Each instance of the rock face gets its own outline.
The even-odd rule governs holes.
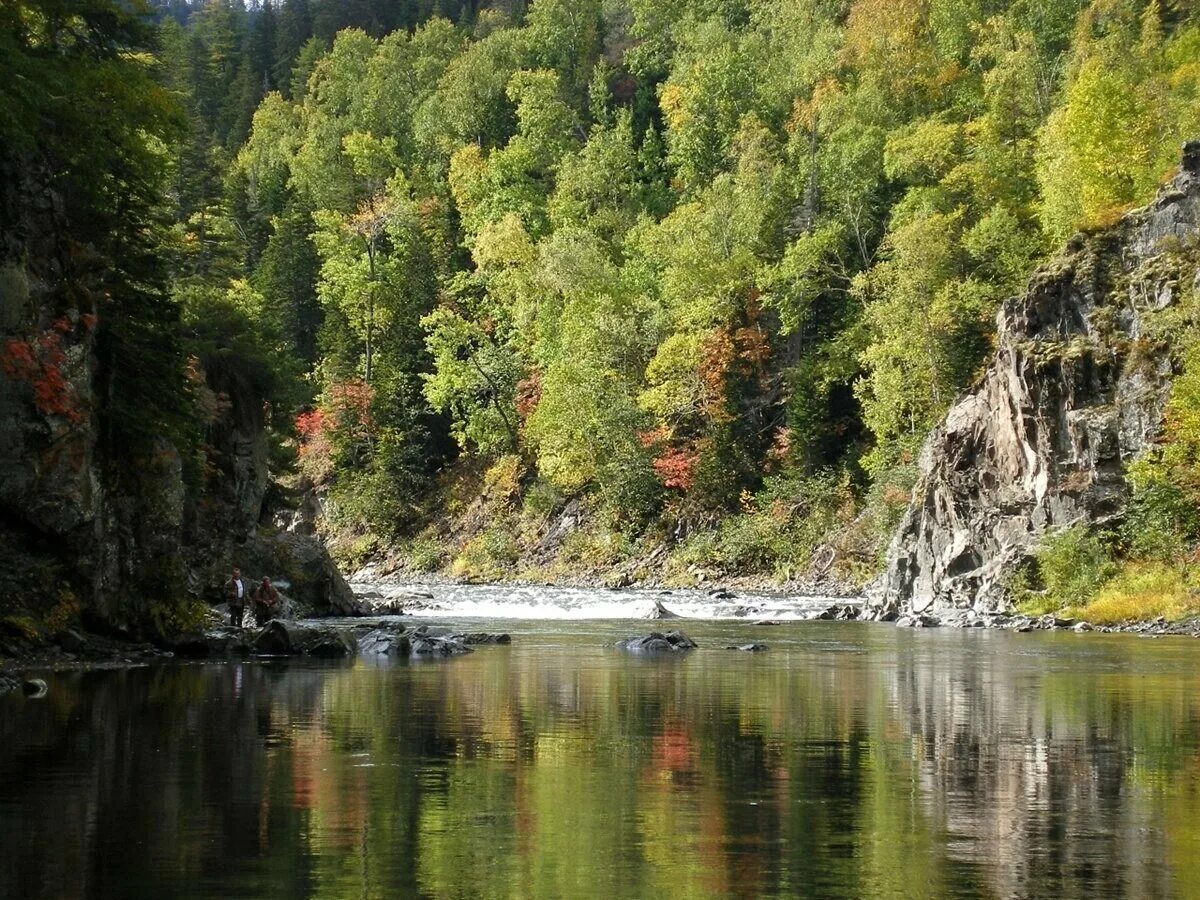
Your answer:
[[[231,550],[231,557],[253,581],[265,574],[308,615],[356,615],[358,609],[353,592],[321,543],[312,536],[286,532],[271,534],[259,532],[239,548]]]
[[[1045,533],[1077,523],[1105,524],[1121,516],[1128,492],[1124,469],[1158,437],[1172,376],[1169,348],[1146,337],[1146,324],[1196,280],[1195,253],[1200,221],[1200,143],[1186,146],[1183,169],[1152,204],[1099,234],[1075,236],[1059,259],[1035,275],[1024,294],[1007,302],[998,315],[998,350],[977,387],[958,401],[925,443],[913,499],[890,545],[886,573],[868,594],[874,618],[968,609],[987,613],[1007,606],[1006,579]]]
[[[197,405],[211,411],[204,425],[202,476],[185,482],[183,456],[194,457],[162,436],[136,449],[114,443],[109,418],[114,381],[105,364],[107,262],[72,239],[64,204],[34,167],[0,157],[0,611],[58,630],[81,618],[101,631],[148,634],[168,632],[189,596],[219,602],[221,585],[234,564],[256,580],[264,574],[285,582],[305,613],[336,613],[352,601],[350,591],[320,542],[300,528],[290,535],[275,535],[260,524],[268,519],[269,457],[263,398],[270,378],[252,361],[232,352],[213,351],[191,361]]]

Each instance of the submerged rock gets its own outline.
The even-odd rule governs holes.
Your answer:
[[[618,649],[634,652],[650,653],[659,652],[677,652],[695,649],[698,645],[681,631],[672,631],[665,634],[655,632],[644,636],[629,638],[618,641],[615,645]]]
[[[1004,304],[997,317],[997,351],[977,386],[954,405],[924,445],[912,501],[890,545],[886,573],[869,592],[875,618],[970,608],[987,614],[1008,607],[1006,581],[1046,533],[1079,523],[1101,525],[1117,520],[1129,495],[1125,466],[1158,440],[1173,372],[1169,346],[1145,338],[1151,318],[1182,292],[1173,287],[1196,279],[1194,254],[1171,253],[1200,234],[1200,144],[1188,146],[1182,172],[1161,191],[1157,201],[1101,233],[1075,236],[1059,258],[1033,276],[1025,292]]]
[[[505,633],[495,633],[476,632],[472,633],[459,633],[448,636],[454,640],[469,646],[488,644],[503,645],[511,644],[511,636]]]
[[[465,644],[448,637],[424,635],[416,635],[411,638],[410,657],[431,657],[456,655],[472,652],[471,648]]]
[[[729,650],[753,653],[768,651],[769,646],[761,643],[750,643],[741,645],[728,645],[724,649]]]

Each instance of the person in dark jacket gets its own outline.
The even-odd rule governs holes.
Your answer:
[[[242,578],[239,567],[233,567],[231,578],[226,582],[225,590],[230,612],[230,623],[239,628],[243,626],[243,622],[248,591],[247,585]]]

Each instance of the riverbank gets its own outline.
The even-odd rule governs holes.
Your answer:
[[[18,689],[27,674],[74,669],[124,668],[165,662],[174,659],[239,659],[265,655],[346,657],[359,655],[358,646],[364,638],[388,655],[406,655],[412,638],[431,639],[429,651],[438,645],[451,652],[428,655],[455,655],[482,631],[463,632],[463,640],[440,646],[440,641],[456,635],[428,624],[454,619],[501,623],[518,620],[558,621],[596,619],[627,621],[671,620],[671,627],[688,627],[689,622],[713,621],[740,622],[756,634],[764,627],[839,621],[918,629],[990,629],[1021,633],[1126,634],[1143,637],[1200,637],[1200,616],[1172,622],[1164,618],[1108,625],[1051,615],[1033,616],[1014,613],[979,614],[969,610],[934,615],[926,613],[883,620],[859,597],[781,590],[747,590],[726,585],[705,590],[644,587],[616,589],[587,584],[551,585],[516,582],[469,584],[430,574],[421,579],[375,578],[369,568],[356,573],[352,583],[360,602],[360,617],[347,619],[286,621],[261,629],[236,629],[213,621],[202,633],[179,634],[155,643],[126,641],[73,628],[44,641],[0,637],[0,692]]]

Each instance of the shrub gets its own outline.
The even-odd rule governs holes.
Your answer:
[[[600,569],[613,566],[627,559],[632,554],[632,544],[628,537],[620,531],[601,527],[580,529],[567,534],[563,541],[558,558],[560,564],[592,569]]]
[[[426,573],[435,572],[442,567],[444,560],[444,553],[442,543],[436,535],[419,535],[411,541],[405,549],[404,553],[409,569],[416,572]]]
[[[1122,536],[1129,552],[1134,557],[1169,562],[1184,556],[1200,534],[1200,511],[1189,499],[1180,486],[1171,479],[1168,471],[1159,459],[1146,457],[1130,465],[1128,476],[1133,488]]]
[[[828,472],[813,477],[779,476],[769,478],[757,494],[743,496],[743,513],[723,519],[717,528],[692,535],[679,550],[678,557],[683,564],[717,568],[725,572],[766,573],[788,576],[806,566],[817,547],[835,531],[849,525],[858,510],[847,476]]]
[[[1104,582],[1114,574],[1115,569],[1106,540],[1082,525],[1076,525],[1046,537],[1034,553],[1038,576],[1045,591],[1045,598],[1051,609],[1080,605],[1089,601]]]
[[[467,542],[452,563],[451,572],[457,577],[469,580],[497,580],[503,577],[519,558],[519,548],[512,529],[500,526],[493,526]]]
[[[540,523],[547,521],[562,501],[562,495],[550,482],[538,478],[526,491],[523,499],[522,516],[526,521]]]
[[[1162,616],[1169,620],[1175,620],[1192,615],[1200,615],[1200,599],[1193,594],[1185,570],[1159,562],[1127,564],[1089,602],[1071,610],[1072,615],[1097,624],[1114,624],[1129,621],[1150,619]]]

